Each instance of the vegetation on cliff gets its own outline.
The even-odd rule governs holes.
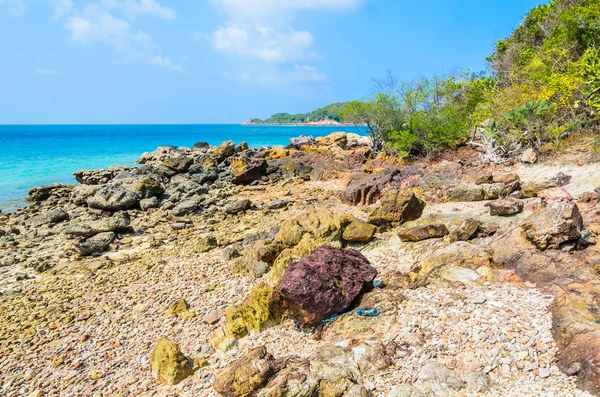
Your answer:
[[[483,147],[485,161],[500,162],[528,148],[541,149],[544,145],[558,148],[563,138],[573,131],[597,128],[600,109],[600,5],[597,0],[553,0],[532,10],[517,29],[506,39],[498,41],[494,52],[488,59],[491,73],[473,74],[464,72],[419,79],[409,83],[398,83],[392,76],[378,83],[379,92],[365,101],[352,101],[342,112],[345,121],[365,123],[375,142],[374,150],[378,151],[384,148],[404,154],[422,155],[456,146],[471,138],[471,144]]]
[[[346,104],[345,102],[343,103],[334,103],[310,112],[302,114],[277,113],[268,118],[263,120],[258,118],[254,118],[250,120],[250,124],[291,124],[314,123],[325,121],[343,122],[341,113]]]

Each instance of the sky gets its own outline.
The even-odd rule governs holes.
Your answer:
[[[457,69],[486,70],[486,57],[492,53],[496,41],[507,36],[517,27],[529,10],[544,0],[91,0],[0,0],[0,124],[100,124],[239,123],[253,117],[265,118],[276,112],[307,112],[330,103],[364,98],[373,92],[373,78],[384,77],[388,69],[401,81]]]

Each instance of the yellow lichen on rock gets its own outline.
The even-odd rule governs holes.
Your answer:
[[[167,337],[163,337],[158,340],[154,350],[151,355],[150,360],[150,364],[153,377],[161,384],[174,385],[184,380],[195,372],[194,361],[184,356],[177,344],[171,341]]]

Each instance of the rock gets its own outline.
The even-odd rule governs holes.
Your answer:
[[[251,208],[252,204],[251,200],[246,199],[242,199],[237,201],[230,204],[225,207],[225,212],[229,214],[237,214],[241,212],[245,211]]]
[[[163,165],[174,171],[178,173],[182,173],[188,170],[188,169],[193,163],[193,159],[183,156],[172,157],[167,158],[163,161]]]
[[[96,235],[85,240],[85,241],[76,243],[75,246],[81,256],[87,256],[98,253],[103,252],[115,238],[115,234],[112,232],[104,232]]]
[[[393,388],[385,397],[426,397],[425,394],[409,385],[400,385]]]
[[[479,393],[484,393],[489,391],[491,382],[488,376],[485,372],[473,372],[468,374],[463,378],[466,383],[466,388],[471,391]]]
[[[399,169],[387,169],[371,176],[365,176],[361,173],[351,181],[344,191],[341,194],[341,201],[350,205],[369,205],[375,203],[380,197],[382,189],[392,181],[395,176],[399,174]]]
[[[362,221],[355,220],[348,225],[344,230],[342,237],[346,241],[366,243],[370,242],[374,235],[377,229],[376,226],[370,224]]]
[[[457,241],[467,241],[471,239],[477,232],[481,225],[479,221],[470,218],[465,220],[455,229],[449,233],[448,237],[448,241],[451,243]]]
[[[86,205],[88,198],[92,197],[100,188],[100,186],[86,185],[78,185],[73,188],[71,192],[71,201],[76,205],[81,206]]]
[[[364,256],[354,249],[339,249],[328,246],[322,246],[315,249],[312,254],[303,257],[288,266],[273,294],[272,302],[276,312],[287,315],[295,319],[301,326],[309,327],[335,314],[342,313],[349,309],[355,298],[361,293],[372,288],[372,283],[377,273]]]
[[[158,341],[150,357],[150,363],[152,374],[159,384],[174,385],[179,383],[194,373],[194,364],[192,360],[184,356],[177,344],[162,336]]]
[[[512,198],[503,199],[490,202],[485,205],[490,208],[490,215],[505,216],[509,216],[517,214],[523,212],[524,205],[522,201]]]
[[[528,163],[532,164],[537,162],[537,156],[536,152],[533,149],[529,148],[522,153],[521,160],[524,163]]]
[[[416,384],[421,390],[425,390],[433,394],[440,391],[447,390],[445,389],[458,390],[464,388],[465,383],[456,372],[441,364],[440,364],[435,361],[431,361],[424,366],[419,370],[418,380]]]
[[[572,177],[569,175],[564,174],[563,172],[558,172],[552,179],[551,177],[551,182],[554,183],[557,187],[561,187],[565,186],[569,184]]]
[[[270,377],[280,369],[273,356],[268,353],[266,347],[262,346],[252,350],[244,357],[235,361],[228,366],[220,373],[217,376],[213,386],[216,392],[228,397],[248,397],[267,383]]]
[[[239,153],[244,151],[249,150],[249,146],[247,142],[245,141],[240,142],[235,149],[235,153]]]
[[[140,180],[136,185],[136,191],[142,199],[146,199],[152,197],[159,197],[163,194],[165,190],[159,180],[149,177],[147,177]]]
[[[159,204],[159,201],[157,197],[149,197],[151,198],[141,199],[139,205],[140,205],[140,209],[145,211],[149,209],[156,208],[158,208]]]
[[[53,185],[48,185],[31,188],[28,192],[28,196],[26,200],[29,202],[39,202],[47,200],[50,196],[53,191],[60,189],[66,188],[69,186],[62,184],[51,184]]]
[[[542,378],[547,378],[551,376],[551,370],[548,368],[540,368],[538,373],[541,379]]]
[[[361,135],[354,133],[348,133],[346,134],[347,140],[347,144],[346,142],[347,149],[353,149],[359,147],[368,147],[370,148],[372,144],[372,141],[370,137]]]
[[[204,253],[210,251],[218,246],[218,244],[217,239],[213,236],[211,235],[200,238],[197,242],[196,245],[196,252],[200,253]]]
[[[196,142],[193,146],[194,149],[202,149],[210,147],[208,146],[210,145],[206,142]]]
[[[124,189],[111,186],[103,186],[95,192],[95,194],[87,199],[87,203],[88,207],[110,211],[116,211],[129,209],[138,203],[140,199],[139,195],[137,193]]]
[[[416,227],[399,231],[398,235],[402,241],[406,242],[410,241],[414,242],[421,241],[426,239],[435,238],[440,238],[445,236],[449,233],[445,225],[441,224],[431,224],[429,225],[420,227]]]
[[[177,205],[171,210],[171,214],[175,216],[182,216],[190,214],[195,211],[198,207],[198,201],[195,199],[190,199],[182,202]]]
[[[418,219],[422,214],[425,205],[424,201],[420,200],[414,193],[405,192],[401,192],[393,190],[386,193],[380,200],[380,206],[371,212],[368,222],[378,226],[385,226],[399,224]]]
[[[308,136],[302,135],[301,136],[294,138],[290,138],[290,144],[296,148],[300,150],[302,146],[307,145],[312,145],[317,144],[315,140],[312,136]]]
[[[522,193],[523,197],[528,198],[536,196],[538,192],[548,189],[556,187],[556,184],[550,180],[540,181],[530,181],[522,184]]]
[[[27,220],[27,224],[33,226],[38,226],[54,224],[64,221],[69,220],[69,216],[67,212],[60,208],[55,208],[57,209],[52,209],[41,214],[35,216]]]
[[[232,182],[236,184],[240,184],[249,183],[259,179],[265,174],[268,166],[266,161],[261,158],[253,158],[247,155],[241,154],[237,156],[228,158],[230,163],[233,175]]]
[[[346,149],[347,140],[347,136],[345,132],[335,132],[323,137],[318,137],[316,140],[317,144],[325,146],[337,146],[343,149]]]
[[[235,143],[232,141],[225,141],[220,144],[211,155],[210,158],[213,164],[219,164],[224,160],[232,156],[235,152]]]
[[[268,263],[249,257],[243,257],[235,263],[234,268],[231,270],[235,273],[249,275],[255,278],[260,278],[266,273],[267,273],[270,267]]]
[[[167,315],[176,315],[183,320],[187,320],[187,319],[195,317],[197,315],[193,312],[189,311],[189,305],[185,299],[179,299],[170,305],[166,312]]]
[[[272,210],[279,209],[287,207],[288,203],[290,203],[286,200],[280,199],[276,199],[266,203],[265,207],[268,209]]]
[[[224,315],[223,311],[217,310],[211,310],[213,311],[208,312],[202,319],[204,323],[211,324],[216,324]]]
[[[480,201],[484,199],[484,188],[480,185],[473,184],[467,183],[462,183],[452,188],[448,193],[448,197],[449,201],[460,202],[465,202]]]
[[[309,360],[290,358],[288,357],[286,367],[273,376],[265,388],[260,391],[260,396],[277,396],[312,397],[318,395],[319,379],[311,373],[311,366]]]
[[[524,223],[523,228],[528,239],[540,250],[550,249],[559,249],[561,244],[572,241],[576,241],[580,238],[583,227],[583,220],[576,204],[569,201],[551,201],[546,206],[535,211]]]
[[[95,221],[89,221],[81,222],[69,225],[64,231],[67,234],[73,236],[90,237],[100,233],[109,232],[117,232],[126,229],[130,224],[130,219],[128,214],[123,212],[119,212],[110,217],[106,217]]]

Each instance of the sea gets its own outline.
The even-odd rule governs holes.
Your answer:
[[[136,161],[142,153],[155,150],[159,146],[169,145],[191,147],[194,143],[203,141],[215,146],[228,139],[238,143],[245,140],[252,148],[289,144],[289,138],[302,135],[323,136],[336,131],[351,132],[365,134],[364,128],[349,126],[254,126],[206,124],[206,125],[0,125],[0,211],[9,212],[26,205],[27,191],[33,187],[55,183],[76,184],[73,174],[76,170],[108,168],[113,165],[134,166]]]

